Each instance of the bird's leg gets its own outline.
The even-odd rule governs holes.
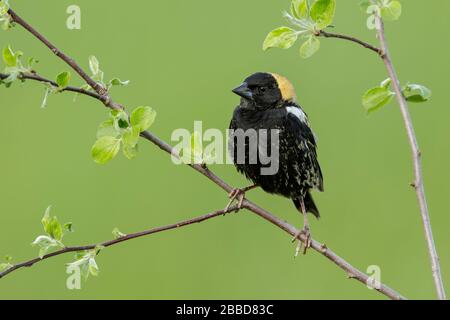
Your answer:
[[[229,211],[228,210],[232,204],[236,199],[238,200],[238,204],[236,210],[237,211],[241,209],[245,198],[245,194],[246,192],[258,187],[258,186],[259,185],[256,184],[240,189],[234,189],[230,192],[228,196],[230,199],[225,209],[225,211]]]
[[[302,230],[296,234],[292,241],[295,242],[297,239],[299,242],[297,247],[295,256],[297,256],[299,251],[302,249],[303,244],[304,244],[304,247],[303,254],[306,254],[307,250],[307,249],[311,247],[311,236],[307,213],[304,202],[303,198],[301,198],[300,202],[302,214],[304,219],[304,225]],[[299,236],[303,234],[304,235],[306,239],[305,239],[304,243],[301,241],[299,237]]]

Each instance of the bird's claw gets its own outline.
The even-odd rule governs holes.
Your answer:
[[[303,252],[304,256],[307,252],[307,251],[309,247],[310,249],[312,240],[310,231],[309,227],[305,226],[300,232],[298,232],[292,240],[292,242],[294,242],[298,240],[298,243],[296,248],[295,257],[297,257],[299,253],[302,249],[303,247]],[[301,240],[300,236],[304,234],[305,240]]]
[[[225,211],[228,211],[231,206],[236,199],[238,200],[238,203],[235,211],[237,212],[238,211],[242,208],[244,199],[245,199],[245,191],[241,189],[234,189],[229,193],[228,198],[229,196],[230,200],[225,208]]]

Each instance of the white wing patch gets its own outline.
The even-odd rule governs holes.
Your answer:
[[[306,114],[300,108],[296,107],[286,107],[287,112],[292,114],[298,118],[298,119],[304,123],[308,124],[308,120]]]
[[[306,115],[301,108],[295,107],[291,106],[293,107],[286,107],[287,112],[294,115],[295,116],[302,122],[308,125],[309,128],[309,124],[308,119]],[[318,141],[317,137],[313,131],[311,130],[312,133],[314,137],[314,138],[316,145]]]

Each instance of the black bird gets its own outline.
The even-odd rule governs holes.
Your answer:
[[[320,217],[319,211],[313,200],[310,192],[313,188],[323,192],[323,178],[316,151],[317,143],[316,138],[310,126],[307,115],[296,101],[295,89],[289,80],[277,74],[271,73],[256,73],[245,79],[243,84],[232,91],[241,97],[240,105],[235,109],[230,126],[230,140],[229,151],[237,170],[253,182],[254,186],[243,189],[236,189],[230,195],[232,201],[239,197],[239,207],[241,206],[246,191],[258,186],[268,193],[281,195],[291,199],[304,218],[304,229],[293,239],[296,239],[303,232],[307,237],[305,249],[310,245],[310,235],[307,212],[311,213],[318,218]],[[261,169],[270,167],[272,165],[262,161],[262,154],[276,151],[275,147],[278,147],[277,171],[270,174],[262,174]],[[256,140],[252,140],[249,134],[244,135],[244,139],[239,140],[237,132],[246,133],[250,131],[257,132]],[[270,132],[278,132],[278,143],[272,137]],[[261,134],[262,130],[267,130],[266,138]],[[257,156],[253,158],[251,153],[257,151]]]

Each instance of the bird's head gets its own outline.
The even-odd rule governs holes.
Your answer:
[[[288,79],[275,73],[264,73],[260,72],[252,75],[246,79],[244,81],[240,86],[232,90],[232,92],[240,96],[245,105],[258,109],[267,109],[276,108],[281,106],[288,102],[296,102],[296,95],[294,87]]]

